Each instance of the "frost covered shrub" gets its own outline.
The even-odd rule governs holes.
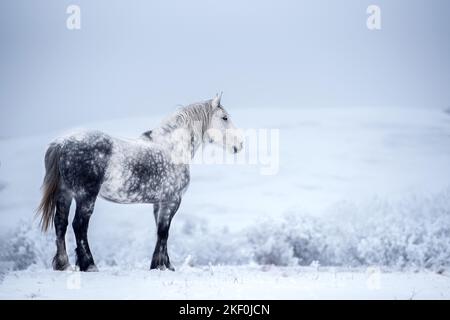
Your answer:
[[[257,226],[259,227],[251,230],[248,235],[248,239],[253,255],[253,259],[260,264],[269,264],[286,266],[293,265],[298,263],[297,259],[294,255],[294,249],[292,245],[283,223],[275,226],[271,221],[268,221]]]
[[[0,247],[0,261],[3,268],[11,270],[22,270],[27,268],[32,265],[50,266],[48,262],[41,258],[48,254],[51,258],[54,253],[52,250],[55,242],[49,238],[42,235],[35,224],[28,222],[22,221],[14,231],[2,236]]]
[[[406,268],[420,268],[437,269],[450,266],[450,190],[429,198],[412,198],[395,205],[378,200],[374,200],[361,207],[345,203],[337,205],[327,214],[319,216],[300,214],[290,214],[278,221],[270,221],[252,228],[248,234],[255,261],[262,264],[287,265],[293,264],[308,265],[316,261],[322,265],[347,266],[359,266],[380,265],[399,269]]]
[[[180,263],[190,256],[191,260],[191,265],[206,265],[210,264],[219,265],[235,265],[249,263],[251,256],[245,235],[241,233],[230,232],[227,228],[219,229],[211,228],[205,220],[199,219],[195,220],[187,219],[181,224],[181,228],[174,225],[174,230],[171,234],[172,239],[169,242],[169,249],[173,254],[175,261]]]
[[[244,230],[234,232],[209,225],[206,220],[187,215],[179,217],[170,230],[169,251],[173,263],[178,267],[187,259],[190,265],[238,265],[252,262],[284,266],[320,264],[326,266],[363,267],[373,265],[384,266],[396,269],[406,268],[439,270],[450,266],[450,189],[435,196],[410,198],[398,203],[391,203],[379,200],[370,201],[361,206],[341,202],[322,215],[310,215],[299,212],[292,212],[280,218],[259,222]],[[148,269],[156,238],[154,227],[137,225],[134,219],[119,226],[110,225],[112,229],[103,230],[104,226],[90,232],[90,246],[97,264],[101,268],[105,266],[117,266],[128,269],[137,268]],[[54,232],[43,235],[35,223],[22,222],[17,228],[0,239],[0,274],[7,270],[20,270],[35,265],[51,269],[51,260],[55,252]],[[73,251],[75,247],[73,233],[69,227],[66,239],[70,262],[74,263]]]
[[[362,215],[365,211],[370,214],[369,219],[358,219],[359,231],[357,235],[356,255],[362,265],[375,264],[401,268],[409,267],[416,268],[430,268],[434,269],[450,266],[450,191],[428,198],[412,198],[396,205],[382,204],[371,206],[358,214]]]
[[[327,233],[328,229],[326,225],[320,225],[320,220],[310,216],[301,216],[289,214],[280,221],[268,221],[251,229],[247,236],[252,247],[254,260],[258,263],[263,264],[270,264],[283,266],[294,265],[310,265],[317,261],[323,264],[327,264],[330,260],[330,256]]]

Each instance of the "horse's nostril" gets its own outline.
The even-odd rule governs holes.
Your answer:
[[[233,146],[233,152],[236,153],[238,152],[238,148],[235,146]]]

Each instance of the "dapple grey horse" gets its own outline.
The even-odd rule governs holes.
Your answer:
[[[88,131],[61,137],[50,144],[45,155],[45,164],[46,172],[43,185],[43,197],[38,210],[41,214],[41,226],[45,232],[53,222],[55,227],[57,252],[53,260],[53,269],[64,270],[70,267],[65,241],[70,206],[73,198],[77,206],[72,224],[76,239],[76,264],[81,271],[97,271],[89,246],[87,236],[89,222],[98,196],[115,203],[152,203],[157,230],[157,241],[151,264],[151,269],[174,269],[170,262],[167,250],[167,244],[171,220],[179,208],[182,197],[190,182],[190,174],[189,161],[194,155],[199,146],[205,142],[211,142],[219,145],[233,153],[239,152],[243,146],[243,136],[233,125],[227,112],[221,104],[221,94],[210,100],[186,106],[167,118],[160,126],[141,135],[138,139],[130,140],[119,139],[97,131]]]

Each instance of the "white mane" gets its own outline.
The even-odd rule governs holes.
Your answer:
[[[203,134],[208,129],[214,110],[212,106],[212,99],[204,102],[199,103],[195,103],[181,108],[162,122],[160,129],[167,133],[171,132],[176,129],[182,128],[186,128],[193,129],[197,126],[200,126],[201,134]]]
[[[214,111],[213,100],[208,100],[203,102],[195,103],[182,107],[174,113],[161,122],[160,126],[150,131],[144,133],[142,137],[155,143],[166,146],[165,148],[172,153],[174,148],[178,150],[183,149],[186,154],[190,154],[192,158],[194,153],[203,142],[205,132],[209,129]]]
[[[176,130],[181,128],[189,131],[190,135],[198,142],[202,141],[204,134],[209,128],[214,111],[211,99],[206,101],[192,104],[182,107],[174,113],[161,122],[160,126],[151,131],[150,136],[145,133],[144,135],[153,140],[157,139],[161,137],[165,138]]]

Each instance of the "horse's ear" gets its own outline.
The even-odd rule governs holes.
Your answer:
[[[223,92],[221,92],[220,95],[218,94],[217,93],[215,97],[214,97],[212,102],[212,106],[215,108],[220,106],[221,99]]]

